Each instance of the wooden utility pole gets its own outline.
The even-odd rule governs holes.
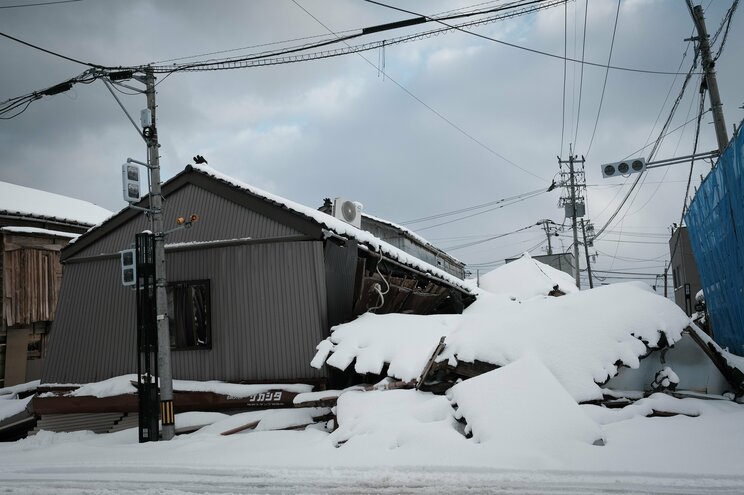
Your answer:
[[[157,328],[158,340],[158,364],[160,407],[160,414],[162,425],[162,440],[171,440],[175,435],[175,424],[174,417],[170,336],[167,301],[166,282],[166,267],[164,247],[164,235],[161,184],[159,161],[159,147],[156,123],[155,78],[152,68],[148,67],[145,71],[145,78],[147,105],[150,115],[150,126],[144,130],[144,135],[148,149],[148,166],[151,176],[151,184],[150,195],[153,223],[154,236]]]
[[[698,36],[692,39],[698,41],[702,60],[702,64],[705,75],[705,79],[708,91],[717,139],[719,153],[723,152],[728,143],[728,139],[725,121],[722,109],[722,104],[716,78],[715,63],[711,54],[709,37],[705,22],[703,8],[699,5],[693,7],[691,0],[687,0],[687,4],[694,22]]]

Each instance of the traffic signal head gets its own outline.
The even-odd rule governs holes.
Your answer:
[[[635,173],[640,173],[644,171],[646,167],[646,163],[644,158],[634,158],[626,160],[618,162],[601,165],[603,178],[606,178],[620,176],[626,176]]]

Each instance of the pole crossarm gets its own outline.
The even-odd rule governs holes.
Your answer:
[[[692,160],[713,159],[721,155],[718,150],[714,150],[708,152],[693,154],[680,157],[675,157],[646,163],[646,169],[656,168],[675,164],[686,163]]]

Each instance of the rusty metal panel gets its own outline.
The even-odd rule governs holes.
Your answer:
[[[317,344],[324,338],[327,324],[323,243],[319,241],[302,241],[243,245],[167,253],[167,272],[169,281],[209,279],[211,287],[212,323],[212,350],[185,350],[172,352],[173,377],[177,379],[243,381],[314,379],[322,378],[325,372],[309,367]],[[121,286],[118,258],[66,264],[59,310],[51,331],[49,350],[41,379],[45,383],[85,383],[136,372],[135,298],[133,292]]]
[[[200,218],[191,229],[177,231],[169,234],[167,243],[175,243],[201,241],[211,241],[225,239],[278,237],[299,234],[300,232],[259,213],[250,210],[231,201],[197,186],[190,184],[175,191],[164,200],[164,224],[166,229],[176,227],[176,218],[198,213]],[[131,247],[134,241],[134,235],[145,230],[153,230],[144,214],[135,217],[117,228],[106,236],[77,253],[73,257],[82,257],[106,253],[113,253]]]

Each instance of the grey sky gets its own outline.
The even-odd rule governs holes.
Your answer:
[[[368,213],[399,222],[508,197],[547,186],[558,171],[556,156],[561,152],[563,62],[458,32],[385,48],[385,77],[357,54],[303,63],[217,72],[175,73],[158,86],[159,126],[165,179],[181,171],[195,153],[204,155],[215,169],[309,206],[319,206],[324,197],[342,196],[362,202]],[[138,64],[328,33],[292,1],[140,1],[86,0],[78,2],[35,7],[0,9],[0,31],[78,59],[108,65]],[[33,103],[23,115],[0,123],[0,179],[87,200],[113,210],[121,209],[120,166],[126,157],[145,159],[144,144],[100,81]],[[680,87],[682,77],[610,71],[594,143],[587,153],[606,71],[586,65],[575,153],[587,156],[588,218],[600,227],[624,195],[624,179],[602,180],[599,164],[624,158],[654,139]],[[666,227],[679,220],[689,165],[679,165],[649,172],[642,187],[595,248],[600,252],[595,269],[639,268],[658,274],[668,254]],[[666,71],[688,70],[692,59],[692,46],[682,61],[693,26],[684,2],[672,0],[622,0],[611,65]],[[470,219],[419,232],[444,248],[484,235],[513,231],[547,217],[563,223],[563,210],[557,208],[558,190]],[[82,72],[85,68],[2,38],[0,56],[4,63],[0,100],[47,87]],[[480,34],[560,55],[564,49],[564,10],[563,6],[473,29]],[[296,1],[335,32],[404,19],[410,16],[363,1]],[[743,118],[741,12],[736,12],[727,45],[716,66],[729,130]],[[589,1],[586,60],[606,64],[617,4],[614,0]],[[518,234],[451,253],[469,263],[483,263],[519,253],[545,239],[537,227]],[[568,63],[564,156],[574,139],[578,101],[580,65]],[[585,0],[567,3],[568,55],[580,59]],[[657,158],[690,154],[695,122],[667,137]],[[695,76],[672,124],[673,129],[696,114],[699,81]],[[430,15],[479,2],[393,2],[410,10]],[[478,145],[397,86],[393,80],[479,141],[543,180],[520,170]],[[730,2],[705,0],[708,29],[714,34]],[[709,114],[704,117],[699,150],[715,149],[715,137]],[[135,117],[146,104],[143,96],[119,95]],[[433,28],[429,24],[370,38],[379,39]],[[375,66],[383,57],[379,50],[362,53]],[[696,165],[693,185],[709,165]],[[32,1],[2,0],[0,7]],[[566,249],[570,243],[568,230],[562,238]],[[259,47],[225,55],[256,52]]]

